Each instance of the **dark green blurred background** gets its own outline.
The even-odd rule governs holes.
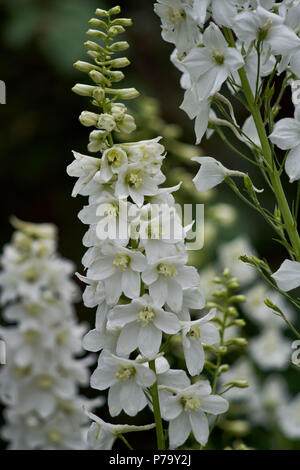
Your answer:
[[[80,261],[84,251],[81,241],[85,228],[76,217],[85,201],[80,197],[73,199],[71,193],[74,182],[66,173],[66,167],[72,160],[71,149],[87,154],[88,131],[78,123],[78,115],[87,104],[85,99],[72,94],[71,87],[86,78],[71,66],[75,61],[86,58],[84,44],[88,21],[96,8],[110,8],[116,4],[109,0],[2,0],[0,7],[1,26],[0,31],[1,56],[0,77],[7,85],[7,104],[0,107],[1,203],[1,221],[0,246],[9,241],[12,231],[8,218],[13,214],[22,219],[35,222],[51,222],[57,224],[59,231],[59,251],[66,257],[75,261],[79,271],[81,267]],[[183,129],[183,141],[194,144],[193,124],[179,108],[184,94],[179,85],[179,74],[168,60],[173,46],[162,41],[160,34],[160,22],[153,12],[153,0],[127,0],[118,2],[122,7],[123,16],[132,17],[135,25],[128,29],[129,54],[132,64],[126,71],[126,86],[135,86],[141,93],[160,100],[164,120],[169,123],[179,124]],[[239,211],[239,221],[233,230],[217,234],[218,243],[232,238],[241,232],[249,236],[259,253],[263,253],[273,265],[277,266],[283,255],[283,251],[279,246],[270,241],[273,235],[259,216],[241,204],[223,185],[218,194],[219,202],[232,202]],[[216,136],[210,141],[203,144],[204,153],[220,158],[225,165],[245,171],[250,170],[247,165],[228,152]],[[78,307],[80,318],[93,322],[93,312]],[[261,181],[258,174],[255,185],[260,187]],[[272,207],[266,195],[266,205]],[[190,171],[190,165],[184,165],[186,170]],[[173,162],[168,162],[169,167],[173,169]],[[241,121],[247,116],[240,115]],[[187,195],[185,203],[190,202]],[[255,174],[251,167],[251,176]]]

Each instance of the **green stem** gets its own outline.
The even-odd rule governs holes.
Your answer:
[[[118,437],[119,439],[123,441],[123,442],[129,450],[134,450],[133,448],[122,434],[119,434]]]
[[[151,388],[151,393],[153,405],[154,415],[156,426],[156,430],[157,442],[158,450],[164,450],[166,449],[165,445],[164,432],[163,428],[159,401],[158,389],[157,380]],[[149,362],[149,366],[152,371],[156,374],[155,360]]]
[[[273,155],[259,107],[256,102],[252,92],[251,88],[245,69],[243,68],[239,70],[239,75],[243,92],[247,100],[249,108],[252,114],[260,141],[263,154],[267,165],[267,169],[273,189],[276,198],[284,221],[286,232],[287,232],[297,260],[300,261],[300,239],[296,224],[292,214],[283,189],[279,173],[274,164]],[[226,30],[229,44],[233,47],[235,47],[235,41],[231,30]]]

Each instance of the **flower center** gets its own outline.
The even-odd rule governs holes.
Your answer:
[[[130,258],[128,255],[124,254],[117,254],[115,257],[113,264],[113,267],[117,268],[122,271],[126,270],[128,267],[130,263]]]
[[[27,344],[32,344],[36,342],[38,337],[38,332],[35,330],[27,330],[24,334],[24,338]]]
[[[31,371],[31,365],[23,367],[19,366],[15,366],[14,371],[16,376],[20,378],[27,376]]]
[[[53,429],[55,430],[51,430],[47,435],[48,440],[52,443],[54,444],[58,444],[61,440],[61,433],[57,430]]]
[[[157,268],[158,272],[166,278],[168,278],[176,276],[177,272],[177,271],[173,264],[165,263],[160,263]]]
[[[201,336],[201,331],[199,327],[197,326],[192,326],[187,334],[187,336],[195,338],[197,341]]]
[[[47,375],[42,375],[37,378],[37,385],[41,388],[45,389],[49,389],[52,387],[53,383],[53,378]]]
[[[187,18],[186,17],[186,14],[184,10],[184,9],[179,10],[175,10],[172,8],[170,8],[168,12],[168,16],[171,23],[175,25],[177,23],[183,19]]]
[[[115,376],[116,379],[122,382],[124,382],[126,381],[135,375],[135,369],[133,366],[129,366],[129,365],[127,366],[121,366],[119,370],[117,372]]]
[[[115,167],[115,168],[119,168],[121,166],[124,159],[124,156],[121,150],[116,148],[115,148],[108,150],[106,154],[108,164]]]
[[[148,324],[154,320],[155,316],[154,309],[149,305],[148,305],[144,307],[142,311],[141,310],[137,316],[138,322],[142,322],[141,323],[143,327],[148,325]]]
[[[139,169],[126,174],[126,182],[129,186],[137,188],[140,187],[143,181],[141,174],[141,170]]]
[[[260,28],[259,27],[258,34],[258,40],[260,41],[264,41],[267,37],[269,31],[272,26],[272,20],[269,18],[264,25]]]
[[[66,331],[62,331],[58,333],[56,338],[57,342],[59,345],[63,345],[66,344],[68,336],[68,332]]]
[[[111,219],[115,219],[118,215],[118,207],[116,204],[110,203],[105,207],[104,214],[105,217]]]
[[[222,54],[220,54],[216,52],[216,53],[213,54],[213,56],[215,60],[218,65],[223,65],[224,61],[224,55]]]
[[[38,304],[30,303],[28,304],[27,304],[25,308],[27,313],[32,316],[36,316],[40,311],[41,310],[39,305]]]
[[[23,279],[29,283],[32,283],[37,281],[39,276],[38,275],[37,271],[32,267],[29,268],[23,272]]]
[[[185,395],[181,397],[180,401],[186,411],[197,411],[201,405],[202,404],[202,400],[201,399],[196,397],[193,395]]]

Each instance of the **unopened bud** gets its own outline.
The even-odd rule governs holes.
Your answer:
[[[113,26],[118,25],[124,26],[125,27],[132,26],[133,22],[132,23],[132,19],[128,18],[116,18],[112,23]]]
[[[247,324],[246,323],[244,319],[236,319],[238,320],[234,320],[233,323],[232,321],[230,325],[233,326],[243,327]]]
[[[125,57],[121,58],[117,58],[110,61],[109,62],[110,65],[114,68],[124,68],[130,65],[130,61]]]
[[[89,20],[89,23],[91,26],[105,28],[106,30],[107,26],[107,23],[102,20],[95,18],[93,18]]]
[[[95,88],[94,86],[91,86],[83,84],[76,84],[72,89],[73,92],[81,96],[89,96],[91,97]]]
[[[245,338],[234,338],[232,339],[227,341],[226,344],[228,346],[229,346],[233,345],[242,347],[247,346],[248,342]]]
[[[92,112],[87,111],[83,111],[79,117],[81,124],[87,127],[96,126],[97,123],[99,118],[99,115]]]
[[[243,388],[247,388],[249,386],[247,381],[245,380],[238,380],[236,381],[232,381],[222,385],[224,386],[222,387],[226,388],[230,386],[243,389]]]
[[[234,307],[232,306],[227,309],[227,314],[232,317],[238,317],[239,314],[237,309]]]
[[[106,79],[102,73],[98,71],[92,70],[89,74],[92,80],[97,84],[102,84],[106,82]]]
[[[119,82],[124,79],[125,76],[123,72],[119,71],[114,71],[108,70],[107,73],[109,77],[110,81],[115,83]]]
[[[118,52],[126,50],[130,47],[129,46],[128,42],[124,41],[120,41],[111,45],[108,49],[110,51],[114,52]]]
[[[219,376],[224,373],[228,371],[229,370],[229,366],[228,364],[224,364],[220,366],[218,370],[218,376]]]
[[[100,129],[104,129],[105,131],[110,132],[116,128],[116,123],[112,116],[109,114],[104,113],[102,114],[101,114],[98,120],[97,125]]]
[[[106,17],[108,16],[108,12],[107,11],[103,9],[97,8],[95,12],[96,15],[100,17]]]
[[[98,68],[98,67],[94,65],[87,62],[81,61],[76,61],[78,62],[74,63],[74,66],[77,70],[88,73],[94,70],[97,70]]]
[[[116,15],[120,14],[121,10],[121,7],[120,6],[116,6],[112,8],[107,12],[111,15]]]
[[[113,89],[105,89],[106,93],[111,94],[117,95],[118,97],[122,99],[127,100],[133,99],[139,96],[139,92],[134,88],[129,88],[127,89],[121,89],[117,90]]]
[[[243,295],[237,295],[230,297],[229,301],[232,303],[244,303],[246,301],[246,297]]]
[[[93,29],[89,29],[86,34],[89,36],[99,39],[105,40],[107,38],[107,34],[104,33],[104,32]]]
[[[105,98],[105,93],[103,88],[99,87],[98,87],[94,89],[93,94],[93,98],[98,102],[102,103]]]
[[[99,45],[96,43],[92,41],[86,41],[84,44],[86,48],[88,48],[89,51],[100,52],[104,51],[103,50],[103,48]]]
[[[117,26],[111,26],[108,31],[108,35],[112,37],[114,37],[125,32],[125,31],[124,27],[120,25],[115,25]]]

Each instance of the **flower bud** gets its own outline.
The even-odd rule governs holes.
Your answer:
[[[73,92],[81,96],[89,96],[91,97],[95,88],[94,86],[91,86],[83,84],[76,84],[72,89]]]
[[[117,25],[115,26],[111,26],[108,31],[108,35],[112,37],[114,37],[125,32],[125,30],[122,25]]]
[[[90,51],[101,52],[103,51],[103,48],[99,45],[96,43],[92,41],[86,41],[84,44]]]
[[[108,49],[109,51],[116,52],[127,50],[129,47],[129,45],[127,41],[120,41],[111,45]]]
[[[96,101],[102,103],[105,98],[105,94],[104,89],[100,87],[95,87],[93,91],[93,97]]]
[[[118,123],[118,127],[120,131],[121,132],[126,133],[130,133],[136,130],[136,125],[133,116],[126,114],[123,120],[119,122]]]
[[[93,18],[89,20],[89,23],[91,26],[105,28],[106,30],[107,26],[107,22],[106,24],[105,22],[101,20],[96,18]]]
[[[102,84],[106,82],[106,79],[102,73],[98,71],[94,70],[92,70],[89,74],[89,75],[93,81],[97,84]]]
[[[82,123],[81,124],[87,127],[96,126],[99,118],[99,115],[92,112],[87,111],[83,111],[80,116],[78,120]]]
[[[111,113],[113,117],[116,121],[119,121],[123,119],[124,118],[127,111],[127,110],[126,106],[122,103],[114,103],[111,107]]]
[[[104,33],[104,32],[92,29],[89,29],[86,34],[89,36],[99,39],[105,40],[107,38],[107,34]]]
[[[116,15],[120,14],[121,10],[121,7],[120,6],[116,6],[112,8],[108,11],[108,14],[112,15]]]
[[[238,295],[230,297],[229,301],[232,303],[244,303],[246,301],[246,297],[243,295]]]
[[[103,129],[108,132],[110,132],[116,128],[116,123],[112,116],[109,114],[104,113],[102,114],[101,114],[98,120],[97,125],[98,128]]]
[[[91,64],[87,62],[82,61],[78,61],[74,63],[74,66],[77,70],[88,73],[95,70],[100,69],[95,65]]]
[[[103,149],[104,142],[107,135],[107,132],[103,130],[96,130],[90,133],[90,141],[88,145],[88,149],[91,153],[92,152],[102,151]]]
[[[228,346],[232,345],[244,347],[245,346],[247,346],[248,342],[245,338],[234,338],[232,339],[227,341],[226,344]]]
[[[133,22],[132,23],[132,19],[128,18],[116,18],[112,23],[113,26],[117,25],[126,26],[124,27],[132,26]]]
[[[123,73],[124,72],[118,71],[114,71],[109,70],[107,73],[109,77],[110,81],[115,83],[121,81],[125,77]]]
[[[237,309],[234,307],[232,306],[228,308],[227,311],[228,315],[232,317],[236,317],[234,318],[238,317],[239,314],[238,313]]]
[[[121,58],[113,59],[107,62],[110,64],[113,68],[124,68],[130,65],[130,61],[125,57]]]
[[[227,387],[232,386],[238,388],[247,388],[249,386],[247,381],[245,380],[235,380],[237,381],[232,381],[222,385],[224,386],[222,387]]]
[[[219,376],[225,372],[227,372],[229,370],[229,366],[228,364],[224,364],[220,366],[218,370],[218,376]]]
[[[105,10],[98,8],[97,8],[95,12],[96,15],[100,17],[106,17],[108,16],[108,12]]]
[[[114,94],[121,98],[122,99],[126,100],[133,99],[139,96],[139,92],[134,88],[129,88],[127,89],[118,89],[120,90],[114,89],[105,89],[106,93],[113,94]]]

